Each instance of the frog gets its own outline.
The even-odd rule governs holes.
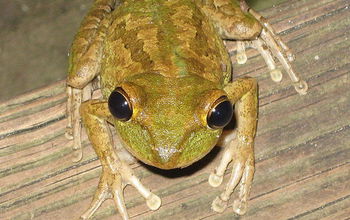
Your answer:
[[[148,207],[152,210],[157,210],[161,205],[161,199],[142,183],[131,168],[132,157],[148,165],[167,170],[187,167],[206,156],[218,142],[223,133],[224,128],[236,114],[236,130],[231,132],[222,141],[224,151],[220,162],[209,176],[208,181],[213,188],[221,185],[226,171],[231,163],[231,176],[224,191],[214,199],[211,208],[216,212],[222,213],[227,207],[232,193],[240,184],[238,198],[233,201],[232,212],[243,216],[247,210],[247,203],[254,175],[254,141],[256,133],[258,116],[258,89],[257,80],[251,77],[233,78],[231,60],[224,41],[235,41],[237,46],[236,59],[239,64],[247,62],[246,47],[253,47],[259,51],[266,63],[273,81],[280,82],[283,76],[275,61],[278,60],[289,75],[297,92],[302,95],[306,94],[308,88],[306,82],[300,78],[290,65],[295,57],[264,17],[248,6],[245,0],[94,0],[75,37],[69,55],[69,65],[67,81],[67,123],[66,137],[72,141],[76,162],[82,158],[82,132],[83,126],[102,167],[102,171],[97,189],[90,205],[86,212],[82,214],[81,219],[90,219],[105,200],[112,199],[122,219],[129,219],[124,199],[123,189],[128,185],[133,186],[144,198]],[[100,91],[101,97],[97,98],[93,96],[96,91]],[[113,139],[113,132],[117,133]]]

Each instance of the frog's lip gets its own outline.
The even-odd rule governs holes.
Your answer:
[[[143,160],[141,161],[148,165],[161,169],[165,170],[169,170],[173,169],[182,168],[186,167],[194,163],[195,161],[184,164],[179,164],[175,162],[177,161],[172,161],[165,163],[157,162],[143,161]]]
[[[175,155],[172,155],[167,161],[153,160],[146,160],[143,158],[139,158],[136,156],[135,156],[137,159],[150,166],[152,166],[160,169],[167,170],[182,168],[188,167],[189,166],[203,158],[206,154],[201,157],[194,158],[193,160],[187,160],[185,161],[181,160],[180,162],[179,158],[181,157],[181,150],[177,150],[177,152],[174,152]],[[157,150],[155,150],[157,156],[155,157],[162,158],[159,155]],[[208,150],[211,151],[211,150],[212,149]]]
[[[166,161],[162,160],[152,159],[151,160],[140,157],[137,156],[133,151],[129,151],[136,159],[150,166],[152,166],[161,169],[167,170],[179,168],[183,168],[188,166],[192,164],[197,161],[197,159],[193,161],[186,161],[186,163],[179,163],[178,159],[181,153],[180,150],[177,150],[177,152],[174,152],[175,155],[169,158],[170,159]],[[154,158],[162,158],[159,155],[157,150],[154,150],[156,157]]]
[[[165,150],[163,149],[159,149],[154,150],[155,158],[159,158],[160,159],[156,159],[147,161],[141,159],[141,161],[147,164],[158,168],[167,170],[170,169],[182,168],[188,166],[194,162],[195,161],[191,161],[185,164],[181,163],[179,163],[178,159],[181,153],[179,150],[173,151],[170,150],[170,153],[167,155],[163,155],[164,152],[161,152]]]

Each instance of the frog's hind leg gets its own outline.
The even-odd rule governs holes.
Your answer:
[[[293,83],[296,90],[299,94],[305,94],[308,88],[306,82],[300,79],[300,78],[294,71],[290,62],[294,60],[294,56],[289,49],[277,35],[266,19],[249,7],[244,0],[235,1],[229,0],[217,0],[203,1],[197,0],[197,4],[201,7],[204,13],[208,16],[223,39],[237,41],[237,62],[241,64],[245,63],[247,59],[245,52],[245,47],[250,46],[256,48],[261,53],[269,68],[271,77],[274,81],[278,82],[282,80],[282,74],[276,67],[274,57],[276,57],[281,63],[283,67],[289,75]]]
[[[276,65],[273,57],[276,57],[282,65],[285,70],[294,84],[295,90],[301,95],[307,94],[308,87],[307,83],[303,80],[301,80],[297,73],[292,69],[291,63],[295,58],[294,54],[291,51],[285,44],[277,35],[272,27],[263,16],[262,17],[259,13],[248,7],[244,0],[241,0],[240,3],[241,9],[245,11],[254,16],[255,19],[262,25],[262,29],[257,39],[248,39],[248,41],[237,41],[237,62],[240,64],[245,63],[246,57],[244,49],[245,45],[250,46],[258,50],[263,57],[270,71],[270,75],[272,80],[279,83],[282,79],[282,74],[280,70],[276,68]]]
[[[96,77],[99,72],[101,55],[102,57],[103,42],[107,28],[110,22],[110,15],[115,4],[115,0],[96,0],[93,5],[88,14],[84,19],[71,47],[69,58],[69,73],[67,79],[67,93],[68,97],[67,104],[67,116],[68,122],[65,136],[69,139],[73,139],[73,149],[75,153],[73,161],[77,162],[82,158],[81,135],[81,121],[79,113],[79,109],[82,102],[91,99],[91,95],[94,89],[91,82]]]
[[[100,68],[100,62],[102,57],[103,45],[106,33],[111,21],[110,17],[114,7],[115,1],[111,0],[96,0],[93,5],[88,14],[83,20],[78,32],[76,35],[71,48],[69,56],[69,66],[67,82],[72,87],[81,89],[94,79],[99,72]]]

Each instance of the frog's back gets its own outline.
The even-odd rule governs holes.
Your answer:
[[[208,20],[205,16],[193,1],[183,0],[127,0],[115,10],[112,16],[112,22],[107,34],[101,73],[104,87],[110,89],[128,77],[137,74],[150,72],[162,74],[167,77],[182,77],[191,74],[197,74],[204,78],[219,84],[223,84],[229,74],[230,70],[229,58],[221,40]]]

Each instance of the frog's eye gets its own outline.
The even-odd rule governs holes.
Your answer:
[[[213,129],[217,129],[225,127],[230,121],[232,117],[233,113],[233,109],[232,105],[226,96],[222,96],[213,104],[207,116],[207,123],[209,127]]]
[[[123,121],[127,121],[131,118],[133,111],[130,101],[127,95],[123,89],[119,87],[118,86],[110,95],[108,101],[108,106],[111,113],[111,114],[119,120]]]

